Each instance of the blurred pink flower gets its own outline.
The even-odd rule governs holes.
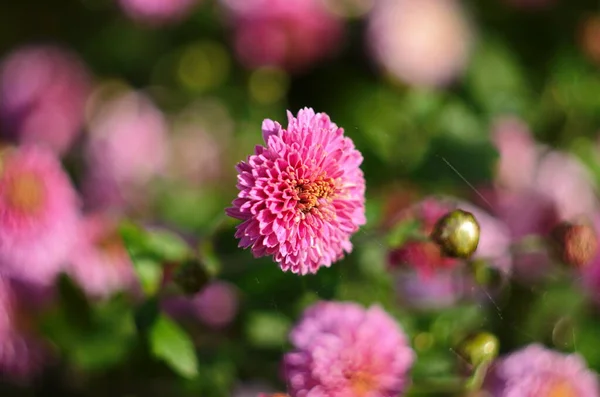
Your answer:
[[[396,290],[403,305],[424,309],[438,309],[452,306],[463,297],[468,286],[466,277],[456,273],[447,271],[438,271],[425,279],[414,272],[395,272],[394,275]]]
[[[89,127],[89,133],[85,148],[85,157],[87,164],[87,174],[82,186],[87,207],[93,210],[114,209],[122,209],[144,199],[148,194],[147,184],[164,171],[167,165],[168,153],[167,124],[162,112],[145,96],[136,92],[129,92],[100,105],[98,110]]]
[[[42,368],[47,357],[46,347],[43,341],[32,332],[32,323],[20,302],[20,298],[13,288],[10,280],[4,277],[0,277],[0,375],[13,382],[26,382],[39,373]]]
[[[223,328],[230,324],[235,318],[238,312],[238,303],[239,299],[237,289],[232,285],[226,282],[216,281],[208,285],[194,296],[190,298],[182,297],[171,298],[165,301],[163,305],[164,309],[172,316],[179,319],[185,319],[194,318],[206,325],[216,329]]]
[[[280,67],[292,72],[302,71],[321,59],[325,58],[333,54],[341,42],[344,28],[342,20],[329,12],[319,0],[296,0],[292,2],[288,0],[222,0],[233,28],[235,50],[242,63],[249,68],[268,66]]]
[[[78,243],[71,256],[68,271],[89,296],[100,298],[105,298],[116,292],[127,291],[137,285],[132,263],[130,257],[118,232],[116,223],[106,217],[99,215],[92,215],[84,219]]]
[[[248,157],[247,161],[238,163],[238,187],[240,191],[231,208],[226,209],[228,215],[244,221],[237,227],[236,238],[240,239],[239,247],[251,248],[254,257],[271,256],[279,264],[282,270],[301,274],[316,273],[321,266],[328,267],[353,249],[349,238],[365,223],[365,181],[360,166],[363,160],[350,138],[344,137],[344,130],[332,122],[327,115],[306,108],[299,111],[297,119],[288,111],[288,126],[285,130],[280,124],[271,120],[265,120],[262,127],[264,140],[267,146],[256,146],[255,154]]]
[[[395,320],[377,305],[366,309],[354,303],[330,302],[320,302],[306,309],[303,317],[290,333],[290,340],[294,347],[293,351],[285,354],[284,361],[286,381],[291,397],[316,396],[397,396],[404,392],[410,381],[408,373],[413,363],[415,356],[409,345],[408,338]]]
[[[170,146],[171,150],[169,175],[173,177],[180,178],[194,185],[201,185],[208,181],[218,182],[223,173],[222,166],[222,161],[225,149],[224,144],[221,139],[206,131],[202,127],[191,124],[181,127],[177,129],[176,133],[172,134]]]
[[[500,153],[498,172],[496,182],[496,190],[489,195],[494,207],[498,207],[499,214],[509,225],[514,223],[513,234],[520,237],[529,233],[541,233],[546,226],[546,219],[551,221],[556,217],[560,220],[569,220],[581,216],[588,216],[594,213],[597,206],[594,182],[586,168],[576,159],[568,154],[552,150],[535,142],[527,126],[516,118],[500,118],[494,125],[492,133],[493,139]]]
[[[580,396],[595,397],[599,395],[597,378],[595,373],[588,369],[584,360],[577,354],[566,355],[546,348],[540,345],[534,344],[528,346],[501,359],[496,362],[487,381],[487,389],[491,392],[493,397],[524,397],[537,396],[552,397],[556,396],[573,397]]]
[[[76,241],[80,219],[79,206],[79,199],[67,175],[63,170],[60,163],[53,153],[39,146],[31,146],[14,149],[7,149],[1,154],[0,197],[0,273],[7,274],[30,281],[45,284],[52,283],[54,278],[64,267]]]
[[[451,0],[378,0],[369,16],[367,37],[369,50],[385,70],[393,76],[410,85],[421,86],[442,86],[451,82],[460,75],[467,63],[472,45],[473,35],[465,14],[458,1]]]
[[[119,4],[127,16],[136,21],[146,24],[155,26],[179,22],[189,15],[193,9],[200,1],[198,0],[119,0]]]
[[[52,46],[31,46],[17,49],[7,56],[0,67],[0,118],[7,133],[20,143],[45,145],[60,154],[66,152],[80,133],[84,116],[84,108],[90,89],[90,77],[86,68],[77,56],[71,52],[61,48]]]

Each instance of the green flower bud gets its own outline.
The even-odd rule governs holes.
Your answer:
[[[490,333],[482,332],[466,339],[462,344],[459,352],[464,359],[473,367],[477,367],[485,363],[488,363],[492,361],[498,356],[499,350],[499,342],[496,336]]]
[[[475,217],[471,213],[458,209],[450,212],[437,221],[431,236],[432,240],[438,244],[444,254],[450,257],[468,259],[476,250],[479,242],[480,234],[480,227]]]

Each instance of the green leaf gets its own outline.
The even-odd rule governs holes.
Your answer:
[[[441,181],[453,186],[462,186],[466,189],[471,185],[487,182],[493,177],[493,171],[498,155],[497,151],[489,141],[466,141],[448,136],[439,136],[432,141],[426,158],[418,169],[413,173],[413,177],[430,183],[437,186]]]
[[[189,335],[174,322],[164,315],[160,315],[157,319],[150,331],[149,338],[152,354],[156,357],[162,360],[180,375],[187,378],[191,378],[198,375],[198,364],[194,345]]]
[[[247,329],[246,331],[251,344],[260,347],[280,347],[287,341],[287,334],[291,326],[290,320],[282,315],[274,312],[258,312],[251,315],[247,322]]]
[[[518,62],[511,50],[498,40],[487,38],[481,41],[475,53],[466,78],[468,88],[473,96],[490,115],[496,115],[508,113],[515,113],[524,117],[532,104],[530,89],[522,67]]]
[[[141,258],[139,259],[133,260],[135,270],[145,293],[147,296],[154,295],[159,289],[162,278],[162,267],[160,263],[150,259]]]

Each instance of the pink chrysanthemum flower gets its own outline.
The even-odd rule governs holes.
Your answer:
[[[0,276],[0,376],[12,381],[21,382],[28,380],[40,371],[47,355],[43,340],[38,339],[32,331],[31,321],[20,302],[19,298],[9,279]]]
[[[49,46],[32,46],[18,49],[8,55],[2,64],[0,74],[0,119],[7,133],[21,143],[32,144],[42,144],[60,153],[65,152],[72,144],[81,130],[86,100],[90,90],[90,77],[86,68],[76,55],[59,47]]]
[[[414,353],[408,344],[407,337],[397,322],[378,306],[373,306],[366,310],[357,304],[334,302],[319,302],[306,310],[302,320],[291,332],[290,339],[294,347],[294,351],[286,354],[284,358],[286,379],[291,397],[320,396],[398,396],[405,390],[409,382],[408,373],[414,359]]]
[[[136,285],[136,280],[132,262],[117,229],[117,225],[109,219],[100,215],[94,215],[86,218],[83,222],[79,241],[71,256],[69,267],[69,272],[89,296],[101,298],[107,297],[116,292],[129,290]]]
[[[342,40],[344,27],[342,19],[330,12],[320,0],[296,0],[292,2],[288,0],[222,0],[234,31],[234,42],[235,50],[242,63],[249,68],[255,68],[265,66],[280,67],[292,72],[297,72],[305,70],[316,62],[333,54]]]
[[[229,325],[235,318],[238,312],[239,301],[238,292],[234,285],[222,281],[216,281],[209,284],[198,293],[192,297],[175,297],[167,299],[163,303],[163,308],[173,317],[179,319],[196,319],[208,326],[215,329],[223,328]]]
[[[378,0],[369,15],[367,37],[369,51],[386,72],[409,85],[431,87],[445,86],[457,79],[465,68],[470,55],[473,39],[473,33],[460,2],[453,0]]]
[[[33,282],[49,284],[65,265],[75,243],[79,224],[79,199],[69,179],[58,160],[51,152],[40,147],[32,146],[16,149],[7,149],[0,156],[0,273],[9,275]]]
[[[353,249],[349,238],[365,221],[365,180],[359,167],[363,159],[351,140],[343,135],[344,131],[331,121],[327,115],[305,108],[299,112],[297,119],[288,111],[288,126],[285,130],[280,124],[271,120],[264,120],[262,128],[266,146],[257,146],[254,155],[249,156],[248,161],[237,164],[239,196],[233,201],[233,207],[227,209],[227,215],[245,221],[237,227],[236,238],[240,239],[239,247],[250,248],[255,257],[271,255],[283,270],[301,274],[316,273],[321,266],[328,267]]]
[[[146,24],[156,26],[178,22],[184,19],[193,9],[199,2],[199,0],[119,0],[120,5],[127,16],[136,21]]]
[[[167,136],[168,128],[164,115],[147,96],[137,92],[126,92],[99,105],[89,127],[89,132],[84,150],[87,164],[87,172],[82,187],[86,205],[92,211],[100,211],[109,209],[117,211],[143,203],[149,191],[148,185],[154,178],[163,173],[167,166],[169,141]]]
[[[494,397],[596,397],[599,395],[597,375],[588,369],[583,359],[577,354],[566,355],[547,349],[540,345],[535,344],[526,347],[500,360],[495,364],[490,376],[487,381],[487,388]]]

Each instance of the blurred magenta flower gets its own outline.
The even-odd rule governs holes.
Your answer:
[[[157,26],[179,22],[189,15],[201,0],[119,0],[119,4],[126,15],[133,20],[145,24],[153,26]]]
[[[373,306],[367,309],[353,303],[333,302],[319,302],[306,310],[301,320],[290,333],[290,340],[294,347],[293,351],[285,354],[284,361],[286,381],[291,397],[312,396],[394,396],[402,395],[410,382],[408,373],[415,358],[405,333],[394,319],[378,306]]]
[[[118,232],[116,222],[102,215],[89,215],[83,220],[78,242],[70,258],[68,271],[88,295],[95,298],[105,298],[116,292],[129,290],[137,286],[137,282],[130,257]]]
[[[221,281],[216,281],[211,283],[191,298],[179,297],[169,298],[163,302],[163,308],[172,316],[178,319],[196,319],[206,325],[216,329],[223,328],[230,324],[235,318],[238,312],[239,298],[237,289],[232,284]]]
[[[371,12],[368,23],[367,42],[369,50],[377,61],[387,73],[409,85],[431,87],[442,86],[452,82],[461,74],[468,61],[472,45],[473,35],[464,11],[458,1],[450,0],[378,0]]]
[[[316,273],[321,266],[328,267],[353,249],[349,238],[365,223],[365,181],[360,166],[363,160],[350,138],[344,137],[344,130],[331,121],[327,115],[306,108],[299,111],[297,119],[288,111],[288,126],[286,130],[278,123],[268,119],[263,122],[263,137],[267,146],[257,146],[254,154],[238,164],[238,196],[226,211],[229,216],[244,221],[237,227],[236,238],[240,239],[239,247],[251,248],[254,257],[271,256],[279,264],[282,270],[300,274]]]
[[[143,94],[136,92],[127,92],[99,105],[99,108],[90,123],[89,132],[85,146],[85,159],[87,163],[87,173],[82,187],[86,205],[90,210],[123,209],[144,201],[149,194],[147,185],[157,176],[163,173],[167,165],[168,153],[167,123],[161,111]]]
[[[519,224],[528,218],[543,219],[553,218],[550,207],[554,207],[555,215],[560,220],[571,220],[576,217],[592,215],[597,207],[594,182],[586,168],[576,159],[568,154],[553,150],[535,142],[528,128],[523,122],[513,118],[500,118],[495,123],[492,130],[493,139],[500,153],[496,185],[496,189],[491,198],[498,202],[499,209],[506,208],[520,209],[518,217],[515,213],[515,221]],[[521,236],[530,231],[524,225],[514,230],[514,234]],[[531,232],[543,232],[537,227],[530,227]],[[538,206],[538,211],[534,211],[533,205]]]
[[[465,295],[465,291],[469,286],[467,278],[460,273],[448,271],[438,271],[428,277],[424,278],[414,272],[394,272],[394,278],[397,292],[402,305],[422,309],[437,309],[449,307],[453,305]]]
[[[248,68],[256,68],[264,66],[280,67],[292,72],[302,71],[320,60],[331,56],[337,49],[342,39],[344,27],[342,19],[332,14],[320,0],[296,0],[292,2],[288,0],[221,0],[225,8],[233,30],[235,50],[240,61]]]
[[[84,115],[85,103],[90,91],[90,76],[85,66],[75,54],[63,48],[47,45],[20,47],[7,55],[0,67],[0,119],[7,135],[20,143],[31,144],[42,144],[61,154],[69,149],[81,131]]]
[[[0,162],[2,170],[0,177],[0,273],[10,275],[24,280],[46,284],[52,283],[55,276],[62,270],[75,244],[79,229],[80,215],[79,211],[80,201],[67,175],[63,170],[59,161],[51,151],[39,146],[25,146],[27,147],[5,149],[1,154]]]
[[[532,396],[557,397],[577,397],[582,396],[595,397],[599,395],[597,378],[595,373],[588,369],[584,360],[577,354],[566,355],[546,348],[540,345],[530,345],[499,360],[494,364],[491,374],[487,381],[487,389],[491,392],[493,397],[528,397]]]
[[[20,301],[20,297],[13,288],[10,279],[0,276],[0,376],[14,382],[27,382],[41,371],[47,358],[47,349],[43,341],[36,336],[33,331],[33,322]]]

